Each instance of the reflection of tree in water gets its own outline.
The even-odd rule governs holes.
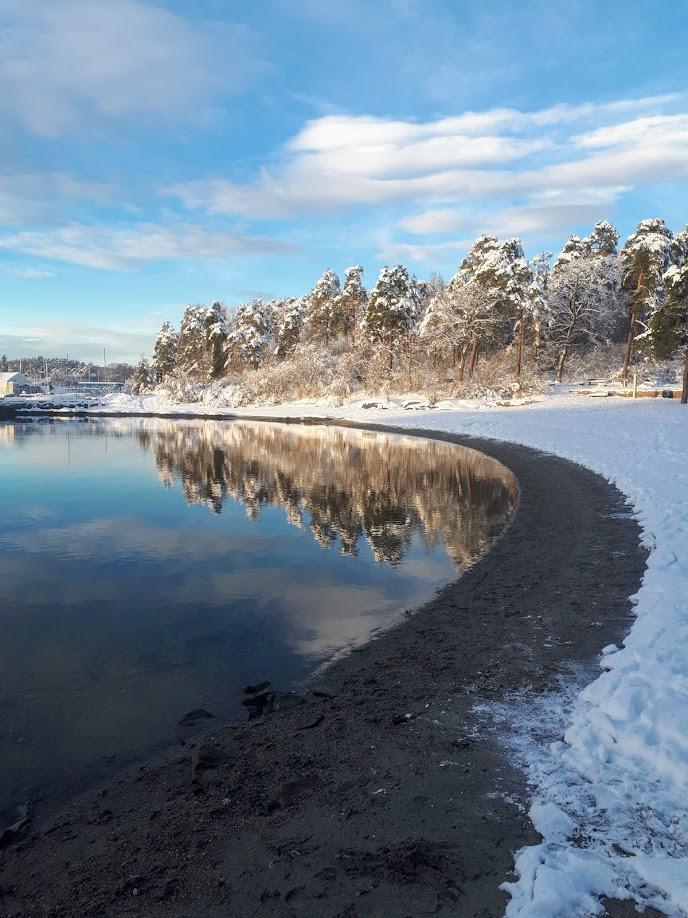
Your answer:
[[[428,547],[441,544],[460,568],[473,562],[502,530],[516,503],[516,483],[512,474],[498,462],[473,451],[434,441],[405,439],[378,433],[320,427],[290,427],[274,424],[251,425],[243,423],[161,421],[136,431],[142,449],[153,449],[160,476],[166,487],[180,480],[188,502],[205,504],[218,514],[228,499],[242,502],[250,519],[257,519],[262,506],[281,507],[292,525],[308,529],[325,549],[338,543],[343,554],[356,555],[363,534],[378,561],[397,564],[408,550],[416,532]]]

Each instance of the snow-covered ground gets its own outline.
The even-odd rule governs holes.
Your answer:
[[[338,407],[313,402],[238,410],[225,409],[227,413],[275,416],[343,418],[476,435],[521,443],[572,459],[606,476],[628,496],[641,524],[650,555],[643,585],[635,599],[637,618],[621,649],[610,647],[601,655],[601,675],[581,692],[575,682],[563,684],[560,693],[536,702],[516,699],[508,706],[492,713],[511,729],[505,739],[522,758],[533,785],[531,816],[544,841],[517,853],[518,880],[510,885],[509,916],[575,916],[601,912],[600,896],[631,898],[674,916],[688,915],[688,409],[671,400],[590,399],[562,391],[512,408],[477,402],[441,402],[432,410],[423,399],[410,396],[386,402],[373,398]],[[218,404],[172,405],[159,397],[115,395],[104,399],[108,411],[219,414]],[[542,743],[543,731],[554,741]],[[384,407],[362,407],[372,402]]]

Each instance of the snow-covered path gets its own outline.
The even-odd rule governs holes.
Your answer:
[[[494,712],[511,730],[506,739],[522,757],[534,787],[531,815],[544,841],[517,854],[518,881],[507,886],[511,895],[508,916],[574,916],[601,912],[600,896],[633,898],[675,916],[688,915],[688,409],[668,400],[590,399],[556,394],[523,407],[505,408],[467,402],[436,410],[363,409],[360,402],[339,408],[307,403],[233,412],[267,416],[319,416],[455,432],[512,441],[545,450],[584,464],[614,482],[628,497],[640,521],[650,554],[642,587],[636,597],[637,617],[622,649],[607,648],[602,660],[602,674],[582,692],[569,690],[534,704],[516,699],[508,711]],[[157,399],[113,397],[112,410],[162,411]],[[544,722],[564,737],[546,746],[533,740]],[[203,406],[201,412],[217,412],[217,406]],[[191,413],[200,406],[175,406]]]

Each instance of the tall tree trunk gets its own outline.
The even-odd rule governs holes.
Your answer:
[[[460,350],[459,376],[459,381],[464,382],[465,366],[467,351],[467,347],[463,346]]]
[[[688,347],[686,350],[684,364],[683,379],[681,400],[681,404],[688,404]]]
[[[468,375],[471,379],[477,363],[479,343],[477,336],[473,341],[470,357],[468,371]]]
[[[637,322],[637,309],[636,311],[637,295],[629,309],[629,326],[624,358],[622,377],[624,384],[628,382],[629,368],[635,335],[635,331]],[[641,270],[639,274],[636,290],[636,294],[641,290],[643,278],[643,271]]]
[[[516,363],[515,370],[516,378],[520,381],[521,376],[522,356],[524,333],[524,315],[521,313],[518,320],[516,340]]]
[[[540,346],[541,329],[541,325],[539,321],[535,323],[534,330],[534,359],[536,363],[538,359]]]
[[[388,368],[391,373],[393,366],[393,336],[390,331],[388,342],[389,354],[389,359]]]
[[[568,354],[568,342],[564,347],[560,355],[559,360],[556,378],[557,382],[561,383],[563,376],[564,365]]]

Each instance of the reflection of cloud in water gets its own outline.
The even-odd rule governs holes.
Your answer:
[[[187,562],[204,559],[213,555],[223,556],[240,549],[242,555],[262,555],[268,547],[270,539],[258,536],[234,535],[225,529],[220,535],[198,528],[171,528],[144,522],[136,517],[117,517],[104,519],[95,519],[66,525],[62,527],[34,528],[27,532],[17,531],[0,535],[0,545],[19,549],[30,554],[43,554],[47,551],[55,555],[76,560],[92,560],[114,556],[145,561],[168,561],[176,558]]]

